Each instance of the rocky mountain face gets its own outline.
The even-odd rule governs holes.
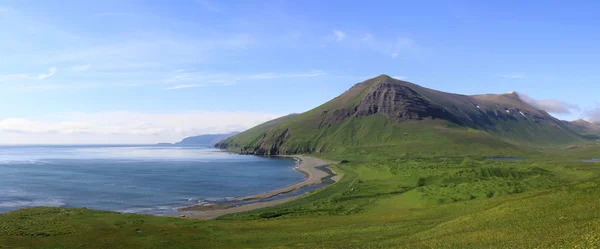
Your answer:
[[[572,126],[561,121],[521,100],[518,93],[474,95],[464,95],[448,93],[422,87],[412,83],[395,79],[385,75],[381,75],[357,84],[336,98],[310,111],[282,120],[272,121],[267,128],[255,128],[226,140],[218,145],[223,148],[242,147],[251,152],[262,154],[279,154],[284,147],[287,152],[309,152],[318,151],[323,147],[351,145],[356,146],[370,139],[369,134],[377,136],[387,142],[393,142],[400,139],[397,135],[405,124],[421,123],[422,127],[437,131],[433,124],[465,130],[474,130],[483,132],[508,142],[531,145],[548,144],[560,144],[584,141],[585,137],[574,130]],[[385,123],[381,130],[375,130],[374,123]],[[387,132],[384,139],[380,132]]]
[[[405,120],[418,120],[426,118],[438,118],[460,122],[442,107],[428,100],[422,95],[405,85],[385,81],[378,84],[371,86],[364,94],[360,100],[356,105],[334,110],[331,115],[327,115],[328,111],[324,111],[324,117],[332,123],[340,122],[350,117],[363,117],[376,114],[382,115],[388,119],[398,122]]]

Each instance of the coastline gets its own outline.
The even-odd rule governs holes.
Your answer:
[[[278,205],[294,200],[304,195],[293,196],[269,201],[260,201],[278,195],[297,191],[303,187],[320,184],[322,184],[322,179],[332,176],[331,179],[336,182],[339,180],[339,175],[334,171],[330,169],[333,174],[332,175],[318,168],[323,167],[338,163],[330,161],[302,155],[293,155],[289,156],[279,156],[284,157],[296,158],[300,162],[293,168],[305,174],[305,179],[301,182],[289,186],[264,193],[234,199],[233,201],[258,201],[252,203],[244,204],[237,206],[218,205],[218,208],[210,206],[192,206],[183,208],[178,211],[183,212],[191,212],[175,216],[190,219],[200,219],[204,220],[213,219],[223,215],[248,211],[256,209]]]

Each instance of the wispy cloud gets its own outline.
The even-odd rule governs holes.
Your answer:
[[[561,114],[570,114],[574,110],[580,110],[580,108],[576,105],[564,102],[559,100],[553,99],[546,99],[538,100],[531,97],[525,94],[518,93],[521,100],[531,105],[536,108],[550,113]]]
[[[345,39],[346,35],[345,33],[339,30],[333,30],[333,33],[337,41],[341,41]]]
[[[10,10],[7,8],[0,7],[0,13],[4,12],[8,12]]]
[[[390,39],[386,38],[380,38],[371,33],[366,33],[359,35],[353,39],[346,39],[348,43],[352,46],[359,48],[366,48],[381,54],[394,58],[414,56],[418,54],[422,54],[424,52],[423,48],[416,43],[413,39],[406,37],[402,37],[402,36]]]
[[[167,65],[178,65],[201,62],[226,58],[236,52],[249,47],[257,42],[255,38],[248,34],[234,34],[228,36],[205,39],[185,39],[149,37],[144,39],[121,41],[116,43],[59,50],[41,54],[31,55],[34,62],[45,64],[74,63],[79,63],[83,62],[93,64],[96,69],[114,69],[123,70],[144,68],[161,67]]]
[[[585,119],[591,122],[594,122],[600,124],[600,106],[593,109],[592,110],[585,113]]]
[[[42,80],[46,79],[50,77],[51,77],[56,74],[57,70],[57,68],[55,67],[53,67],[49,69],[47,73],[38,74],[37,79]]]
[[[405,76],[395,75],[397,76],[391,76],[392,78],[400,80],[405,80],[408,78]]]
[[[178,85],[170,87],[165,88],[162,90],[175,90],[189,88],[195,88],[204,87],[208,85],[202,84],[184,84],[182,85]]]
[[[349,31],[347,32],[339,30],[333,30],[325,37],[325,41],[330,44],[334,43],[334,46],[356,49],[364,49],[379,53],[389,57],[396,58],[411,57],[420,56],[428,53],[429,52],[408,36],[389,35],[381,36],[368,32],[353,32]]]
[[[318,70],[313,70],[313,71],[301,73],[267,73],[243,75],[227,73],[220,73],[214,74],[199,72],[184,72],[173,75],[164,80],[167,83],[174,83],[191,82],[188,84],[180,84],[163,89],[166,90],[174,90],[188,88],[193,88],[220,85],[231,85],[243,81],[249,81],[264,80],[288,78],[309,78],[322,76],[327,74],[325,72]],[[200,82],[202,83],[195,83]]]
[[[86,65],[79,65],[70,67],[69,70],[75,72],[81,72],[89,70],[91,67],[92,66],[88,64]]]
[[[318,70],[314,70],[314,71],[303,73],[282,73],[284,74],[278,73],[272,73],[256,74],[247,76],[248,79],[264,79],[285,78],[305,78],[316,77],[326,75],[326,73],[322,71]]]
[[[92,18],[111,17],[132,17],[137,18],[142,17],[142,15],[134,13],[124,12],[107,12],[105,13],[99,13],[91,16]]]
[[[499,74],[498,77],[510,79],[524,79],[526,75],[517,73],[512,73],[510,74]]]
[[[196,0],[196,4],[197,3],[203,8],[208,11],[216,13],[220,13],[224,12],[223,7],[219,5],[217,1],[205,0]]]
[[[178,73],[168,76],[163,82],[170,83],[175,83],[196,81],[202,81],[208,83],[223,83],[236,82],[242,79],[238,76],[233,74],[225,73],[215,73],[193,72],[182,72]]]
[[[25,80],[43,80],[48,78],[51,77],[56,74],[58,68],[54,67],[50,67],[52,68],[49,68],[47,73],[41,73],[37,75],[21,74],[16,74],[0,75],[0,82],[6,81]]]

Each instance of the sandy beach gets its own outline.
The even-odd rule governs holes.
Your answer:
[[[328,177],[328,173],[322,170],[318,169],[318,167],[336,164],[337,162],[320,159],[302,155],[296,155],[292,156],[285,156],[299,159],[300,161],[295,167],[295,169],[305,174],[306,176],[305,180],[299,183],[265,193],[234,199],[238,201],[251,200],[261,200],[280,194],[295,191],[305,186],[320,184],[322,183],[322,179]],[[206,207],[200,206],[194,206],[181,209],[179,210],[183,212],[190,212],[181,215],[177,215],[177,217],[192,219],[201,219],[205,220],[209,219],[213,219],[220,216],[233,213],[248,211],[261,208],[278,205],[298,198],[302,196],[293,196],[285,198],[271,201],[258,202],[237,206],[220,206],[221,208],[207,210]],[[338,181],[339,179],[339,175],[336,174],[331,180]]]

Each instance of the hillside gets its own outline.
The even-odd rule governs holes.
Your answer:
[[[480,154],[495,151],[501,154],[519,151],[518,146],[546,146],[582,142],[585,138],[573,130],[570,126],[521,100],[518,93],[474,95],[470,96],[443,92],[422,87],[412,83],[395,79],[385,75],[381,75],[357,84],[339,96],[326,103],[307,112],[259,126],[217,144],[218,147],[246,153],[263,154],[287,154],[336,151],[341,149],[371,146],[403,146],[418,154],[425,150],[430,154],[432,148],[450,148],[449,152],[439,151],[438,155],[449,154]]]
[[[569,121],[562,121],[566,124],[573,130],[577,132],[582,135],[592,139],[600,139],[600,125],[580,119],[581,120]]]
[[[207,134],[196,136],[188,137],[183,139],[182,141],[175,143],[175,145],[209,145],[211,146],[239,133],[240,132],[230,132],[232,133],[220,134]]]

